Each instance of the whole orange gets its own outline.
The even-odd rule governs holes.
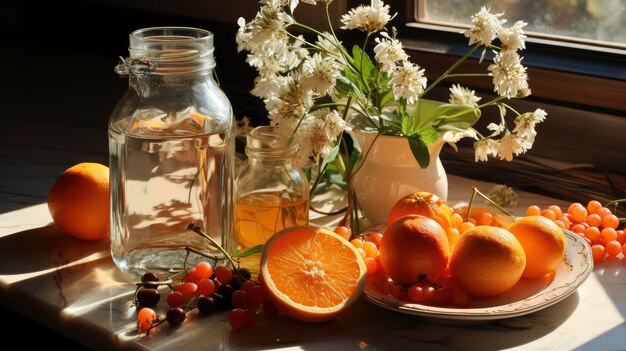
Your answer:
[[[505,292],[511,288],[519,281],[526,264],[526,258],[523,248],[513,234],[502,228],[490,226],[478,226],[467,230],[462,235],[453,250],[450,259],[450,272],[457,280],[460,286],[469,294],[480,297],[496,296]]]
[[[386,229],[382,239],[379,252],[380,260],[385,272],[398,284],[407,284],[417,282],[422,275],[431,282],[439,280],[446,270],[449,258],[449,246],[447,236],[441,226],[435,220],[419,215],[410,215],[399,218]]]
[[[446,233],[447,234],[451,227],[451,220],[450,218],[453,212],[451,208],[441,199],[437,195],[427,192],[416,192],[414,193],[408,194],[397,201],[390,211],[387,222],[388,226],[399,218],[404,216],[413,214],[417,215],[421,215],[432,219],[439,223]]]
[[[537,278],[542,276],[555,270],[562,261],[564,256],[566,243],[564,235],[560,227],[551,220],[542,216],[529,216],[520,218],[508,228],[518,240],[522,246],[525,252],[527,260],[526,267],[522,275],[525,278]]]
[[[58,177],[48,193],[48,205],[50,213],[55,223],[64,231],[80,239],[87,240],[99,240],[109,235],[109,210],[110,206],[109,189],[109,168],[99,163],[80,163],[67,169]]]

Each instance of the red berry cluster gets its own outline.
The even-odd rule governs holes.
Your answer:
[[[139,332],[148,332],[165,321],[172,326],[177,326],[183,323],[187,317],[188,312],[196,309],[203,315],[210,314],[217,310],[225,308],[233,308],[229,315],[229,322],[234,329],[238,329],[257,325],[259,318],[259,313],[269,317],[275,316],[278,312],[277,308],[269,301],[267,291],[263,285],[251,279],[251,274],[246,268],[232,269],[225,266],[214,267],[207,262],[200,262],[194,267],[187,270],[181,281],[175,283],[171,280],[160,281],[158,276],[151,272],[144,274],[135,295],[135,303],[138,307],[137,324]],[[159,318],[153,308],[160,300],[160,293],[156,288],[162,285],[167,285],[170,290],[167,295],[167,301],[169,308],[164,318]]]

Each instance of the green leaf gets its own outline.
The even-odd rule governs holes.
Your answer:
[[[430,158],[428,147],[422,139],[420,134],[415,134],[408,137],[409,145],[414,157],[419,164],[422,169],[426,168],[429,164]]]
[[[439,124],[456,124],[462,128],[468,128],[475,124],[480,119],[480,109],[474,108],[468,106],[449,104],[442,104],[428,112],[424,118],[431,120],[440,120]]]
[[[383,107],[389,103],[389,102],[393,101],[394,97],[393,92],[390,88],[380,99],[380,106]]]
[[[401,126],[403,134],[409,136],[415,134],[415,130],[416,122],[414,118],[406,113],[403,113],[401,117]]]
[[[321,165],[321,169],[324,170],[328,164],[334,161],[338,154],[339,150],[339,145],[335,145],[327,157],[324,158]]]
[[[238,250],[233,254],[230,256],[235,257],[242,258],[250,256],[255,254],[259,254],[262,252],[263,246],[264,245],[257,245],[248,249],[243,252],[241,252]]]
[[[439,138],[439,134],[437,130],[435,128],[431,127],[425,127],[419,131],[419,134],[424,143],[428,146],[437,142]]]
[[[352,52],[353,56],[355,65],[362,73],[365,80],[370,84],[374,79],[376,71],[376,68],[370,58],[358,45],[353,45]]]
[[[358,149],[354,148],[354,149],[350,155],[350,163],[351,169],[355,166],[357,162],[360,158],[361,157],[361,153]]]
[[[365,91],[365,86],[360,76],[355,72],[349,68],[345,68],[344,71],[344,76],[360,91]]]
[[[338,93],[342,94],[343,95],[352,95],[358,88],[354,86],[354,85],[347,77],[341,76],[335,80],[335,87]]]
[[[377,133],[380,134],[385,135],[400,136],[404,136],[403,132],[402,131],[401,126],[395,125],[387,125],[379,128],[378,127]]]
[[[453,125],[463,129],[466,129],[473,126],[480,118],[481,114],[481,109],[473,109],[466,112],[467,113],[454,117],[449,117],[447,116],[441,119],[446,124]]]

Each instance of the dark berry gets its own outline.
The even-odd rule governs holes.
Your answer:
[[[154,282],[159,281],[159,277],[154,273],[150,272],[148,272],[142,275],[141,280],[143,282]]]
[[[173,326],[177,326],[183,323],[186,318],[186,314],[184,310],[179,307],[175,307],[177,308],[170,308],[167,313],[166,315],[166,319],[169,324]]]
[[[212,297],[208,296],[203,296],[198,299],[197,306],[201,314],[209,314],[216,310],[218,306],[218,304],[216,300]]]
[[[250,280],[251,278],[251,273],[248,269],[244,268],[240,268],[239,270],[238,268],[238,273],[237,275],[241,276],[245,280]]]
[[[234,275],[231,279],[229,283],[235,290],[238,290],[243,282],[244,280],[238,275]]]
[[[142,289],[137,292],[136,298],[138,304],[142,306],[153,306],[157,304],[160,300],[160,293],[155,289]]]
[[[223,295],[222,295],[219,293],[213,293],[208,297],[210,297],[214,299],[216,303],[216,307],[219,308],[226,307],[227,305]]]
[[[232,294],[235,290],[232,285],[228,284],[223,284],[218,288],[217,292],[224,297],[225,301],[230,302],[230,298]]]

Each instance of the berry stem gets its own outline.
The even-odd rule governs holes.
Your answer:
[[[517,217],[511,212],[507,210],[492,200],[481,192],[474,186],[472,186],[472,188],[473,192],[468,205],[467,213],[465,221],[469,221],[470,216],[471,212],[471,208],[476,195],[480,196],[503,213],[511,217],[515,220],[517,220]]]
[[[233,267],[233,271],[238,273],[242,279],[244,278],[237,268],[232,258],[224,248],[213,239],[202,231],[200,227],[196,226],[191,222],[187,227],[187,229],[192,231],[208,240],[211,244],[221,252],[230,263]]]
[[[157,288],[162,285],[168,285],[172,283],[172,279],[166,279],[168,280],[160,281],[148,281],[140,282],[136,283],[137,289],[141,287],[152,288]]]

